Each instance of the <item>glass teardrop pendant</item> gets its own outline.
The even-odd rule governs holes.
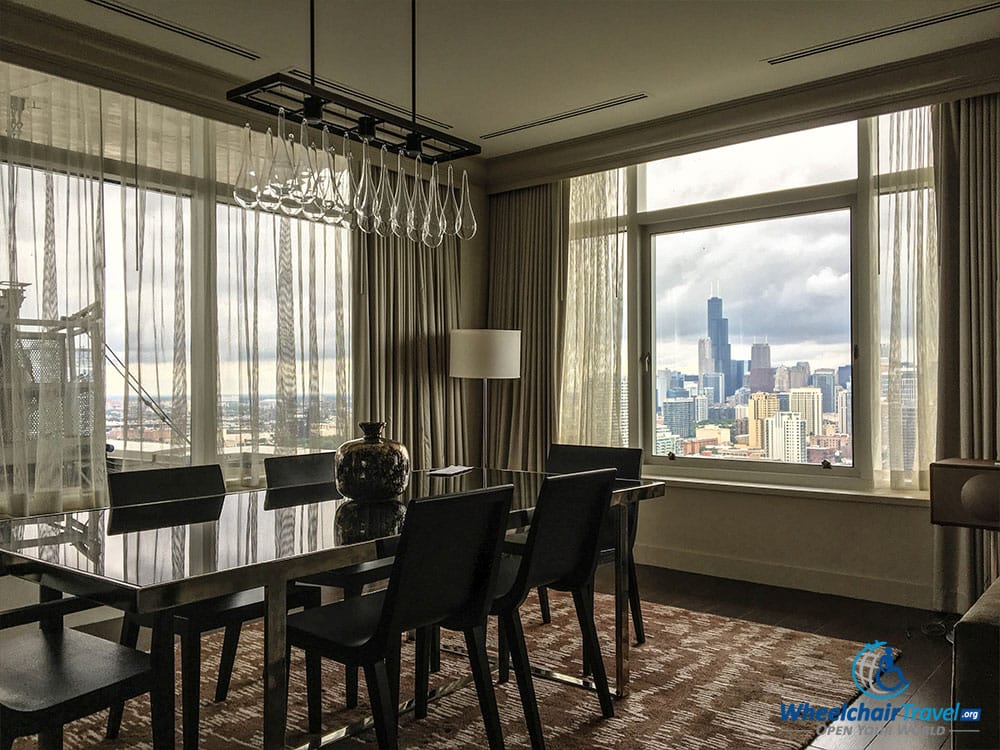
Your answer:
[[[277,210],[279,204],[280,198],[271,184],[269,179],[271,171],[271,167],[275,159],[276,148],[275,139],[269,127],[265,137],[266,141],[265,146],[265,174],[258,192],[258,207],[266,211],[272,212]]]
[[[442,243],[445,233],[444,216],[439,195],[437,162],[432,165],[428,189],[427,211],[424,221],[421,236],[422,242],[429,247],[437,247]]]
[[[371,174],[372,170],[367,139],[362,141],[362,154],[361,169],[357,185],[357,191],[354,198],[354,207],[358,225],[361,230],[367,233],[372,231],[372,218],[374,203],[375,189]]]
[[[459,209],[459,219],[456,232],[459,238],[466,240],[470,240],[475,236],[477,229],[477,223],[472,207],[467,172],[463,170],[462,181],[461,203]]]
[[[423,226],[427,213],[426,198],[421,187],[421,158],[418,154],[415,159],[413,190],[407,215],[406,229],[408,238],[414,242],[420,242],[423,230]]]
[[[337,224],[343,219],[343,204],[340,194],[336,168],[336,155],[329,145],[329,131],[325,126],[322,133],[321,151],[318,155],[320,161],[317,165],[317,171],[319,197],[323,207],[322,220],[328,224]]]
[[[338,178],[338,190],[341,196],[342,208],[342,215],[341,226],[353,229],[358,227],[357,218],[353,203],[358,191],[358,186],[354,174],[354,160],[353,153],[349,146],[348,138],[344,136],[342,146],[342,152],[345,166]]]
[[[392,215],[394,207],[394,197],[390,187],[390,180],[389,171],[385,162],[385,157],[388,149],[383,145],[380,150],[380,162],[379,177],[373,204],[373,228],[380,237],[390,235],[392,231],[391,227]]]
[[[244,129],[244,135],[240,168],[233,191],[233,197],[237,204],[244,208],[251,209],[255,208],[258,203],[259,177],[252,151],[251,128],[248,123]]]
[[[406,178],[401,159],[401,154],[397,152],[396,186],[393,195],[393,206],[390,221],[392,234],[397,237],[406,237],[407,216],[409,209],[409,199],[406,187]]]
[[[444,216],[444,230],[446,235],[453,236],[456,234],[458,225],[459,207],[458,203],[455,197],[455,192],[453,179],[453,167],[449,163],[447,174],[447,184],[445,194],[442,203],[442,208]]]
[[[311,221],[319,221],[323,219],[324,213],[324,205],[321,192],[320,175],[322,165],[320,160],[322,156],[313,143],[305,152],[308,169],[308,187],[302,198],[302,216]]]
[[[273,146],[273,157],[270,163],[267,175],[265,191],[269,192],[276,200],[278,209],[282,207],[284,199],[288,197],[292,188],[295,171],[293,159],[292,143],[286,133],[286,122],[283,109],[280,109],[278,119],[278,131]],[[289,204],[293,209],[295,205]]]

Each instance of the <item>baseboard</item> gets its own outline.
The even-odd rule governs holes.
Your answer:
[[[670,547],[662,547],[636,543],[634,550],[637,563],[732,579],[911,607],[932,609],[932,586],[901,580],[895,580],[788,564],[707,553]]]

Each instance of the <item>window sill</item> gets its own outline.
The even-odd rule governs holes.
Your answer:
[[[855,502],[923,508],[929,508],[929,495],[928,491],[876,489],[863,490],[851,489],[836,489],[798,485],[785,485],[702,478],[683,478],[675,476],[668,476],[656,471],[656,467],[647,467],[643,470],[643,477],[663,481],[667,487],[729,493],[789,497],[798,497],[837,502]]]

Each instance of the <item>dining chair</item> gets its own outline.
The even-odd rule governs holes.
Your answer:
[[[490,749],[504,747],[485,643],[486,620],[493,599],[499,556],[513,492],[512,484],[414,501],[409,504],[387,588],[289,616],[286,629],[290,644],[306,651],[309,732],[321,732],[321,659],[328,658],[364,669],[375,724],[378,746],[384,750],[397,749],[400,637],[405,631],[426,629],[434,625],[463,632]],[[418,654],[417,663],[425,678],[429,656]]]
[[[181,638],[181,672],[183,728],[183,747],[189,750],[198,746],[201,685],[201,635],[207,632],[225,628],[214,701],[223,702],[228,695],[242,624],[264,617],[265,607],[264,589],[259,587],[182,606],[173,610],[174,633]],[[159,525],[165,527],[205,519],[198,509],[212,502],[221,510],[220,498],[227,492],[220,465],[201,465],[108,474],[110,513],[119,510],[148,510],[147,517],[161,515]],[[151,616],[125,613],[119,643],[135,649],[141,627],[151,625]],[[288,588],[288,609],[319,606],[320,588],[294,584]],[[111,707],[106,735],[110,738],[118,737],[125,703],[120,701]]]
[[[297,486],[330,483],[335,480],[335,452],[321,452],[317,453],[267,457],[263,463],[268,489],[288,489]],[[366,585],[388,579],[393,562],[391,545],[382,544],[382,548],[389,552],[389,556],[332,570],[301,579],[302,583],[340,588],[345,599],[361,595]],[[346,666],[345,671],[345,683],[346,707],[351,708],[358,706],[358,672],[356,667]]]
[[[502,636],[499,663],[501,683],[509,678],[508,654],[512,659],[532,748],[540,750],[545,746],[519,610],[532,588],[544,586],[571,592],[582,636],[584,661],[589,663],[604,719],[614,717],[614,710],[594,619],[593,600],[593,580],[598,558],[601,525],[610,505],[612,487],[616,473],[613,468],[544,478],[540,489],[525,544],[516,546],[520,554],[504,554],[501,559],[496,589],[497,595],[491,607],[491,615],[497,615]],[[430,633],[418,631],[418,652],[416,693],[417,717],[426,714],[427,670],[420,668],[421,653],[426,651]]]
[[[76,598],[61,598],[0,613],[0,631],[39,623],[38,627],[24,627],[0,638],[0,750],[11,750],[15,738],[37,734],[39,750],[60,750],[63,746],[63,725],[105,709],[122,697],[134,697],[150,691],[154,685],[150,657],[144,653],[83,632],[63,627],[62,616],[98,607],[98,603]]]
[[[613,467],[617,470],[617,478],[640,480],[643,454],[642,448],[631,448],[562,444],[551,444],[545,467],[546,473],[558,474]],[[645,642],[645,638],[638,582],[633,552],[638,522],[639,503],[632,503],[628,507],[629,534],[627,556],[627,572],[629,584],[629,602],[636,640],[640,644]],[[605,518],[601,530],[598,564],[612,563],[615,559],[615,524],[610,512]],[[551,619],[548,597],[545,587],[538,587],[538,597],[543,623],[549,623]]]

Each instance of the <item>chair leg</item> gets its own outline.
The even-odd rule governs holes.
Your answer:
[[[641,602],[637,579],[637,574],[634,560],[630,554],[628,562],[629,594],[629,600],[636,640],[637,644],[644,644],[645,638]]]
[[[392,639],[385,659],[391,694],[391,698],[397,717],[398,723],[398,710],[400,691],[401,651],[400,638]]]
[[[347,708],[354,708],[358,706],[359,688],[359,676],[357,667],[345,665],[345,704]],[[359,586],[345,585],[342,589],[344,599],[360,596],[363,592],[363,586]]]
[[[373,664],[365,664],[365,677],[368,688],[375,726],[379,750],[398,750],[397,727],[397,706],[393,705],[392,700],[388,674],[385,660],[381,660]]]
[[[241,630],[241,623],[226,625],[224,636],[214,701],[221,702],[226,700],[230,686]]]
[[[485,623],[464,632],[465,638],[481,711],[485,726],[489,746],[491,750],[503,750],[504,744],[497,705],[492,680],[492,675],[485,646],[486,642]]]
[[[429,628],[419,628],[416,633],[415,656],[414,699],[414,715],[417,720],[426,718],[428,709],[429,671],[433,636]]]
[[[593,674],[590,655],[587,648],[585,646],[582,651],[582,675],[587,676]],[[587,594],[589,597],[589,611],[593,614],[595,607],[595,602],[594,589],[592,586],[587,588]]]
[[[38,742],[38,750],[63,750],[63,725],[50,728],[47,728],[39,733]]]
[[[308,719],[308,729],[311,734],[319,734],[322,729],[322,678],[321,674],[322,658],[316,650],[307,650],[305,654],[306,666],[307,699]]]
[[[123,618],[120,636],[120,644],[134,649],[137,644],[140,629],[138,624],[127,612]],[[119,735],[124,709],[124,701],[119,701],[112,705],[109,712],[106,735],[108,739],[116,739]]]
[[[543,586],[542,587],[538,587],[537,592],[542,621],[545,625],[551,623],[551,615],[547,588]]]
[[[503,625],[498,617],[497,623],[498,635],[498,676],[497,683],[502,684],[509,682],[510,664],[510,650],[507,641],[507,637]]]
[[[503,614],[500,619],[501,628],[505,635],[514,665],[516,679],[531,743],[532,750],[544,750],[544,740],[530,666],[523,633],[523,628],[518,609],[515,608],[512,612]]]
[[[430,671],[437,674],[440,670],[441,642],[441,629],[439,625],[434,625],[431,630],[432,636],[430,660]]]
[[[181,637],[181,669],[183,746],[185,750],[193,750],[198,747],[200,719],[201,640],[199,632],[186,630]]]
[[[589,585],[573,591],[574,602],[582,634],[584,654],[589,654],[589,660],[591,671],[597,689],[603,717],[610,718],[614,716],[614,711],[594,619],[593,608],[593,587]]]

